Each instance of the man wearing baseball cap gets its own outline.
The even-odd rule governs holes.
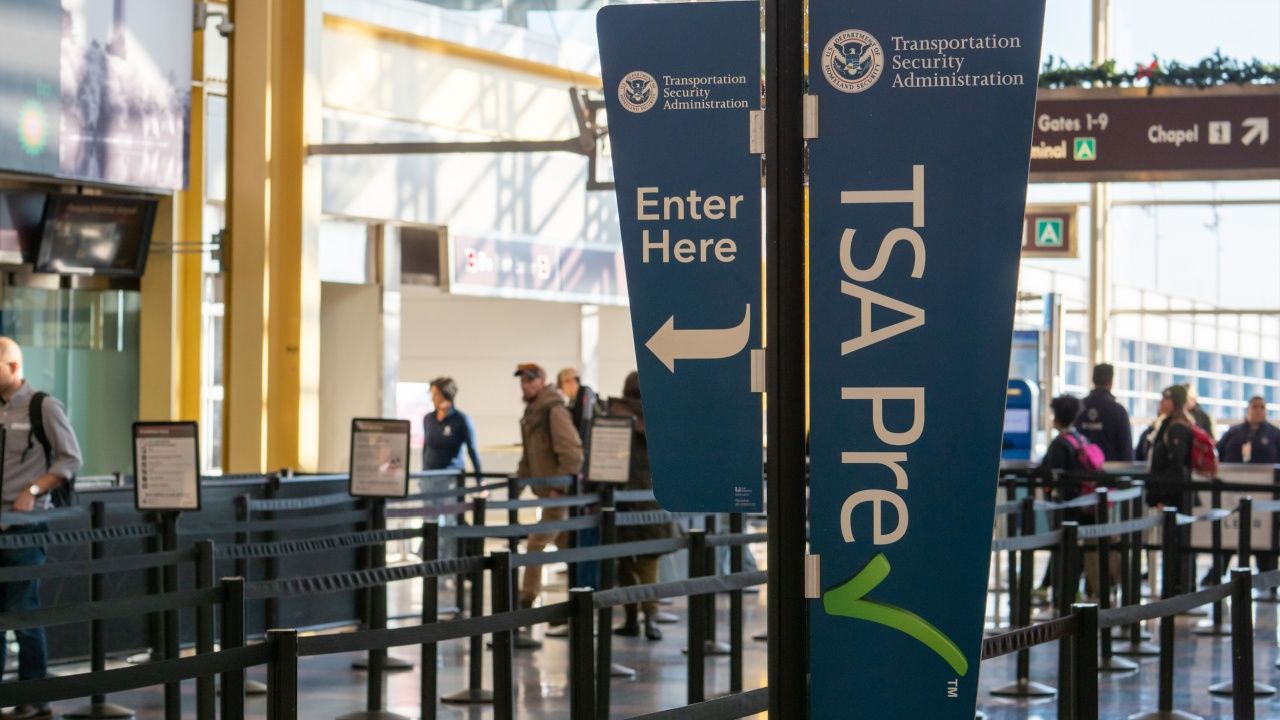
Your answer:
[[[519,478],[541,478],[559,476],[576,476],[581,470],[584,455],[582,443],[563,398],[555,388],[547,385],[545,371],[535,363],[522,363],[517,366],[513,376],[519,378],[525,409],[521,422],[523,449],[517,472]],[[520,591],[520,604],[522,608],[532,607],[540,594],[542,586],[542,566],[526,566]],[[540,552],[554,540],[558,546],[563,546],[562,533],[552,531],[532,534],[527,538],[526,553]],[[547,507],[541,509],[539,522],[563,521],[567,516],[567,507]],[[563,488],[536,486],[531,489],[539,498],[564,495]],[[539,647],[540,643],[526,636],[518,635],[516,645],[523,648]]]

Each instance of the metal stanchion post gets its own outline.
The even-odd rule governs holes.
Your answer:
[[[1212,619],[1199,624],[1193,631],[1196,635],[1215,637],[1226,637],[1232,635],[1230,624],[1224,624],[1222,600],[1212,604]],[[1224,572],[1224,553],[1222,547],[1222,520],[1212,522],[1211,533],[1211,574],[1214,584],[1220,583]],[[1218,486],[1219,481],[1215,480],[1211,493],[1211,508],[1221,508],[1221,491]],[[1246,566],[1249,558],[1244,558],[1243,562]]]
[[[1111,537],[1103,536],[1096,539],[1096,545],[1098,572],[1098,591],[1100,608],[1104,610],[1111,608],[1112,583],[1111,578]],[[1134,670],[1138,667],[1136,663],[1113,655],[1113,640],[1110,630],[1101,634],[1101,659],[1096,667],[1102,672],[1124,672]],[[1110,491],[1106,488],[1098,488],[1095,515],[1098,525],[1107,525],[1110,520],[1109,495]]]
[[[1231,571],[1232,583],[1232,675],[1231,680],[1211,685],[1208,690],[1211,694],[1223,696],[1232,695],[1236,720],[1250,720],[1254,717],[1253,706],[1255,698],[1268,696],[1276,694],[1276,687],[1254,680],[1254,663],[1253,656],[1254,646],[1252,612],[1252,573],[1250,569],[1237,567]],[[1246,688],[1243,692],[1237,692],[1236,687]]]
[[[729,645],[717,640],[717,606],[718,598],[716,594],[711,594],[706,597],[704,606],[706,615],[704,628],[706,633],[706,647],[705,652],[707,656],[727,656],[732,652]],[[708,547],[706,551],[706,558],[703,566],[706,570],[708,575],[718,575],[720,570],[715,547]],[[718,517],[714,515],[705,515],[706,537],[712,537],[718,533]]]
[[[698,595],[689,597],[687,704],[702,702],[705,698],[705,649],[706,629],[704,628],[705,612],[702,605],[705,595]],[[704,567],[706,556],[706,536],[704,530],[690,529],[689,534],[690,545],[689,556],[689,578],[701,577],[707,574]]]
[[[134,710],[106,702],[106,695],[93,695],[88,706],[62,714],[62,717],[72,720],[111,720],[131,718],[135,715]],[[92,620],[90,634],[91,652],[91,672],[97,673],[105,670],[106,643],[105,638],[105,627],[102,620]],[[95,501],[90,504],[91,529],[100,530],[106,527],[105,516],[105,504],[101,501]],[[90,577],[90,602],[97,602],[105,599],[104,586],[104,579],[100,573],[92,573]],[[105,542],[96,539],[91,545],[91,559],[99,560],[105,557]]]
[[[1075,720],[1099,720],[1098,695],[1098,673],[1100,669],[1098,662],[1098,643],[1099,639],[1098,606],[1091,604],[1077,604],[1072,606],[1072,613],[1078,618],[1079,624],[1076,634],[1069,642],[1074,646],[1072,667],[1074,668],[1073,689],[1073,706]],[[1066,639],[1059,643],[1068,643]]]
[[[1034,698],[1051,697],[1057,691],[1048,685],[1030,680],[1029,650],[1023,649],[1018,651],[1016,659],[1016,678],[1013,683],[990,690],[993,696],[1001,697]],[[1023,550],[1019,552],[1021,566],[1017,574],[1019,582],[1016,595],[1013,621],[1017,627],[1027,627],[1031,625],[1031,597],[1034,578],[1034,550]],[[1022,499],[1019,513],[1023,537],[1033,535],[1035,527],[1034,506],[1034,496],[1030,494]]]
[[[425,643],[420,646],[419,668],[420,672],[419,691],[420,717],[424,720],[435,720],[436,714],[437,674],[436,670],[437,650],[437,643]],[[421,623],[425,626],[438,621],[438,577],[433,574],[424,574],[422,578],[422,602]],[[422,529],[422,542],[421,557],[425,563],[438,559],[439,551],[439,526],[424,522]]]
[[[267,631],[267,640],[272,646],[272,656],[268,669],[267,720],[297,720],[298,700],[298,639],[296,630],[283,630],[273,629]]]
[[[492,634],[492,665],[494,712],[494,720],[514,720],[513,656],[513,639],[511,630]],[[513,611],[513,594],[511,551],[496,551],[491,554],[493,579],[491,603],[493,616]]]
[[[178,609],[164,611],[164,659],[169,660],[179,659],[180,654],[180,618]],[[165,720],[181,720],[181,682],[172,682],[164,685],[164,710]],[[167,511],[161,513],[162,531],[161,535],[162,547],[165,552],[171,552],[177,550],[177,512]],[[178,565],[172,563],[163,566],[163,592],[167,594],[178,592]]]
[[[237,524],[242,527],[249,523],[249,504],[250,496],[245,493],[234,498],[235,514]],[[251,566],[248,558],[238,557],[235,561],[235,574],[246,582],[251,579]],[[264,695],[267,689],[265,684],[259,681],[246,679],[244,687],[246,695]],[[238,529],[234,537],[235,545],[245,545],[250,543],[250,533],[246,530]]]
[[[466,598],[465,587],[466,575],[459,572],[455,577],[455,605],[458,617],[462,617],[466,609],[465,602]],[[460,492],[453,499],[465,503],[467,496],[465,492],[466,482],[465,475],[459,474],[456,478],[456,486]],[[470,544],[463,538],[459,537],[455,539],[454,557],[462,557],[466,555]],[[459,512],[455,521],[457,526],[463,526],[465,518],[465,512]],[[482,484],[483,480],[477,474],[477,484]],[[513,500],[518,498],[519,494],[518,487],[516,497],[507,499]]]
[[[266,629],[275,629],[280,627],[279,614],[279,599],[273,596],[265,599],[264,606],[264,623]],[[265,561],[265,579],[274,580],[278,578],[280,570],[279,558],[273,554],[267,557]],[[276,499],[280,493],[280,478],[278,474],[272,474],[267,477],[265,492],[266,499]],[[275,542],[278,538],[277,532],[273,530],[264,533],[264,542]],[[270,520],[276,519],[276,512],[265,512],[265,519]],[[368,616],[367,599],[365,605],[363,618]],[[358,602],[361,596],[367,598],[367,593],[357,593]],[[364,558],[364,553],[360,553],[360,557]]]
[[[476,635],[469,637],[469,654],[468,687],[461,691],[442,697],[443,702],[459,704],[481,704],[494,702],[492,692],[483,688],[483,659],[484,647],[483,636]],[[470,617],[479,617],[483,615],[484,601],[484,570],[480,569],[472,574]],[[473,500],[473,527],[485,527],[486,498],[484,494],[479,494]],[[479,557],[484,555],[484,537],[471,539],[472,555]]]
[[[1073,521],[1062,522],[1062,539],[1058,549],[1058,581],[1055,593],[1057,597],[1057,617],[1065,617],[1070,614],[1078,592],[1080,572],[1078,537],[1078,523]],[[1059,718],[1074,718],[1072,703],[1075,698],[1072,687],[1074,681],[1072,663],[1071,646],[1070,642],[1060,641],[1058,645]]]
[[[205,539],[195,542],[196,556],[195,586],[200,589],[213,588],[215,580],[214,557],[214,543],[210,540]],[[214,606],[207,604],[196,608],[196,653],[205,654],[214,652]],[[214,720],[216,713],[216,695],[215,678],[211,675],[196,678],[196,703],[198,720]]]
[[[743,591],[739,589],[730,592],[730,693],[740,693],[743,689]],[[734,574],[743,572],[743,554],[746,548],[742,545],[736,544],[729,547],[730,571]],[[732,513],[730,517],[730,533],[736,535],[743,533],[743,517],[741,513]]]
[[[1175,617],[1171,615],[1160,619],[1160,641],[1158,707],[1156,711],[1130,715],[1128,720],[1200,720],[1199,716],[1173,709]],[[1163,512],[1162,539],[1162,599],[1176,597],[1178,587],[1179,547],[1177,509],[1166,507]]]
[[[598,687],[597,708],[599,712],[607,713],[610,704],[609,699],[610,692],[609,681],[611,677],[634,678],[637,674],[635,669],[612,661],[612,607],[598,610],[597,672],[596,681]],[[616,485],[602,486],[600,537],[601,546],[610,546],[617,543],[617,518],[615,497]],[[617,584],[617,558],[607,558],[600,563],[600,590],[613,589]]]
[[[588,588],[574,588],[569,591],[569,600],[571,608],[569,644],[570,644],[569,663],[570,720],[595,720],[594,643],[594,624],[593,591]]]
[[[221,624],[220,635],[221,647],[225,650],[243,647],[245,643],[245,582],[243,577],[222,578],[223,596],[221,606]],[[246,682],[246,670],[236,670],[221,674],[221,717],[227,720],[235,720],[244,718]]]
[[[1017,607],[1015,597],[1019,585],[1017,555],[1013,549],[1006,551],[1007,576],[1008,618],[1009,616],[1008,630],[1016,627],[1017,617]],[[1017,535],[1019,531],[1016,513],[1008,513],[1006,517],[1006,536],[1011,538]],[[1011,482],[1005,486],[1006,501],[1016,501],[1016,485]]]
[[[1142,531],[1135,531],[1127,536],[1126,543],[1130,550],[1123,603],[1126,606],[1141,604],[1141,564],[1144,547]],[[1114,654],[1132,657],[1148,657],[1160,655],[1159,648],[1149,642],[1150,636],[1143,631],[1140,623],[1136,622],[1128,627],[1128,640],[1119,647],[1113,649]],[[1143,498],[1139,497],[1130,501],[1130,517],[1134,519],[1143,517],[1145,505]],[[1151,582],[1155,583],[1153,572]],[[1134,483],[1141,487],[1142,483]]]

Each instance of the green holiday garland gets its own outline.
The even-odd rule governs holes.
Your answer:
[[[1185,65],[1176,61],[1162,62],[1156,57],[1149,65],[1138,64],[1133,71],[1118,71],[1116,61],[1109,60],[1097,66],[1081,65],[1070,65],[1060,58],[1049,56],[1040,72],[1039,87],[1048,88],[1146,87],[1151,91],[1158,87],[1194,87],[1201,88],[1226,85],[1269,84],[1280,83],[1280,65],[1262,62],[1256,58],[1247,62],[1223,57],[1219,50],[1194,65]]]

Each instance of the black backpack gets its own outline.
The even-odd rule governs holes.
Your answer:
[[[29,408],[29,414],[31,429],[29,436],[27,450],[31,449],[33,439],[41,445],[46,461],[46,469],[52,466],[52,446],[44,428],[43,406],[45,399],[50,396],[44,392],[37,392],[33,395]],[[50,491],[50,497],[52,504],[56,507],[65,507],[75,505],[77,501],[74,487],[75,479],[74,475]]]

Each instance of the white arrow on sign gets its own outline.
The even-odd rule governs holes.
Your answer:
[[[671,372],[675,373],[675,360],[680,359],[720,359],[734,356],[747,346],[750,334],[750,305],[747,304],[743,321],[734,327],[725,329],[697,330],[686,329],[678,330],[674,327],[674,315],[670,317],[648,341],[646,346]]]
[[[1269,117],[1251,117],[1243,120],[1241,125],[1250,129],[1242,136],[1241,141],[1244,146],[1250,146],[1256,138],[1260,146],[1267,144],[1269,137]]]

